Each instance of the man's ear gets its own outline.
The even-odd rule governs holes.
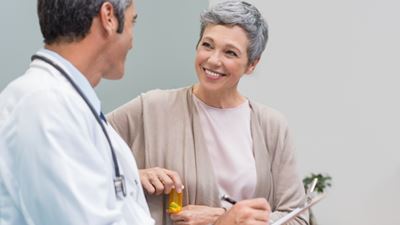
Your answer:
[[[248,65],[247,70],[246,69],[245,74],[250,74],[254,71],[256,66],[260,60],[260,58],[257,58],[257,59],[252,62],[252,63]]]
[[[100,23],[104,29],[104,31],[108,34],[106,35],[110,35],[117,30],[118,26],[118,21],[114,12],[114,8],[112,4],[110,2],[106,1],[101,6],[99,13]]]

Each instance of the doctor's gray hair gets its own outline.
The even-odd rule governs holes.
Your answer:
[[[118,21],[118,27],[117,32],[122,33],[123,31],[125,18],[124,17],[124,12],[133,2],[133,0],[38,0],[37,9],[41,31],[46,44],[50,44],[61,41],[72,42],[81,40],[88,34],[92,24],[93,18],[97,16],[101,7],[105,2],[109,2],[113,5],[114,11]]]
[[[218,25],[239,26],[247,33],[249,44],[247,52],[248,54],[248,65],[259,59],[266,46],[268,35],[268,27],[266,22],[257,8],[249,3],[243,1],[231,0],[227,0],[218,3],[202,13],[200,18],[201,26],[199,43],[203,35],[205,28],[210,24]]]

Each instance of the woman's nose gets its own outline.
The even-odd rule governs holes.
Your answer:
[[[220,53],[216,52],[213,52],[210,56],[208,60],[209,63],[213,65],[218,66],[222,65],[222,63]]]

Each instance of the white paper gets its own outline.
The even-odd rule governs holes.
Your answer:
[[[302,207],[297,208],[292,211],[271,224],[272,225],[282,225],[288,222],[293,219],[298,215],[302,213],[318,202],[323,198],[324,198],[326,194],[322,194],[315,196],[311,201],[304,206]]]

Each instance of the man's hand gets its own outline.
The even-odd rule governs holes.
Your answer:
[[[150,194],[160,195],[161,193],[168,194],[174,188],[178,193],[182,192],[183,188],[184,188],[180,177],[176,172],[162,168],[154,167],[155,168],[143,169],[139,170],[140,177],[143,188]]]
[[[215,225],[265,225],[269,223],[269,216],[271,212],[270,206],[268,202],[263,198],[259,198],[255,199],[245,200],[239,202],[232,207],[229,211],[217,219]]]
[[[175,225],[205,225],[212,224],[216,221],[218,217],[222,215],[225,211],[223,208],[215,208],[206,206],[198,205],[188,205],[184,207],[183,206],[182,211],[178,212],[180,213],[172,214],[170,216]]]

